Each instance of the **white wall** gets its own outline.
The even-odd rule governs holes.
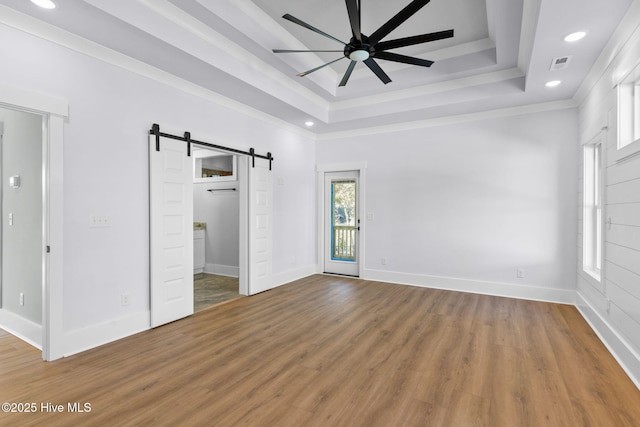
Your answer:
[[[365,230],[365,277],[384,280],[486,293],[571,302],[575,286],[577,161],[575,154],[577,139],[577,113],[574,109],[462,123],[453,125],[317,142],[317,164],[366,160],[366,209],[361,216]],[[524,269],[525,277],[520,279],[515,276],[518,268]],[[373,221],[365,220],[368,213],[375,215]],[[387,265],[381,265],[381,257],[387,257]]]
[[[39,325],[42,323],[42,134],[42,116],[0,108],[0,122],[4,123],[1,149],[2,173],[1,205],[2,209],[2,281],[0,287],[2,291],[2,303],[0,307]],[[20,176],[20,188],[9,188],[9,176]],[[20,305],[19,294],[24,294],[24,305]],[[9,214],[13,215],[13,225],[9,225]]]
[[[272,152],[275,158],[273,172],[282,184],[274,187],[274,236],[273,283],[279,284],[283,278],[298,277],[313,269],[315,264],[314,227],[315,202],[314,145],[309,139],[289,129],[261,119],[259,114],[246,114],[225,106],[210,94],[194,91],[192,87],[167,77],[171,86],[11,28],[0,26],[1,82],[63,98],[69,101],[70,113],[64,128],[64,315],[65,347],[68,354],[148,327],[149,294],[148,131],[152,123],[159,123],[164,131],[191,132],[193,138],[246,149],[254,146],[257,152]],[[90,215],[109,215],[113,224],[107,228],[89,228]],[[130,306],[120,306],[120,294],[130,293]],[[193,94],[174,88],[181,85]],[[133,69],[139,65],[128,63]],[[158,79],[166,79],[160,72]]]
[[[577,268],[578,304],[583,314],[640,388],[640,155],[618,163],[616,118],[617,100],[615,84],[640,60],[640,2],[635,2],[590,75],[583,87],[588,88],[582,95],[580,109],[580,143],[588,143],[604,126],[609,128],[605,133],[606,159],[604,221],[610,216],[612,225],[604,228],[604,260],[600,283],[584,272],[582,266],[582,163],[579,171],[580,183],[579,191],[578,260]]]

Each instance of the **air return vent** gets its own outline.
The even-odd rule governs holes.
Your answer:
[[[571,60],[572,56],[562,56],[564,57],[560,57],[553,59],[550,69],[551,71],[560,70],[568,68],[568,66]]]

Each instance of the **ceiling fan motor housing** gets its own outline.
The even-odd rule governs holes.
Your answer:
[[[349,44],[345,45],[344,52],[344,56],[351,60],[358,61],[363,61],[369,58],[374,56],[375,50],[373,46],[368,43],[368,38],[362,34],[362,43],[355,39],[355,37],[351,39]]]

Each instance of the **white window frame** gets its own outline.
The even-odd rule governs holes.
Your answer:
[[[617,86],[617,97],[618,101],[617,106],[617,143],[615,153],[615,160],[618,162],[640,153],[640,63],[635,68],[624,77]]]
[[[603,256],[603,175],[604,163],[603,159],[604,149],[603,139],[599,137],[583,146],[583,176],[584,180],[583,197],[583,270],[599,282],[601,279],[601,275]]]

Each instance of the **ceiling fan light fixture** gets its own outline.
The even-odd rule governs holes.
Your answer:
[[[566,42],[574,42],[578,41],[582,39],[588,34],[584,31],[579,31],[570,34],[565,37],[564,40]]]
[[[54,9],[56,6],[54,2],[50,0],[31,0],[31,2],[40,7],[46,9]]]
[[[369,59],[370,55],[368,51],[367,50],[357,49],[359,50],[355,50],[349,54],[349,58],[353,61],[364,61],[368,59]]]

